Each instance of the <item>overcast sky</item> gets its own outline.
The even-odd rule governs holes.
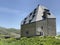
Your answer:
[[[20,29],[21,21],[22,19],[23,21],[23,17],[24,18],[36,7],[37,7],[38,4],[45,6],[56,16],[56,21],[57,29],[58,33],[60,30],[59,26],[60,28],[60,8],[59,3],[60,5],[60,0],[0,0],[0,26],[8,28],[15,28]]]

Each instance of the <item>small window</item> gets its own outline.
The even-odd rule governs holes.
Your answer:
[[[41,29],[43,29],[43,26],[41,26]]]
[[[49,15],[51,15],[51,13],[46,13]]]
[[[29,14],[32,15],[32,13]]]
[[[42,17],[44,21],[46,19],[46,15],[44,15]]]
[[[45,11],[44,10],[45,14],[51,15],[48,9],[44,9]]]
[[[23,19],[26,20],[28,18]]]
[[[29,22],[30,24],[32,20],[29,20]]]
[[[24,21],[24,25],[26,22],[27,21]]]
[[[47,13],[45,12],[43,12],[43,16],[42,17],[44,21],[47,17]]]
[[[27,32],[26,30],[26,34],[29,34],[28,30]]]
[[[32,21],[35,16],[34,14],[32,17]]]
[[[44,12],[43,11],[43,15],[46,15],[48,13]]]
[[[49,12],[49,10],[47,9],[43,9],[47,12]]]
[[[29,17],[33,14],[31,12]]]
[[[36,16],[34,15],[31,17],[34,18]]]
[[[34,15],[36,12],[36,8],[33,13]]]

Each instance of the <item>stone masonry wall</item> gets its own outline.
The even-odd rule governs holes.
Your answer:
[[[30,23],[32,24],[28,24],[22,25],[21,32],[21,36],[27,36],[25,37],[35,36],[36,34],[36,23]],[[28,32],[28,34],[25,33]]]
[[[48,27],[48,35],[51,36],[56,36],[56,19],[55,18],[51,18],[47,20],[48,25],[47,23]]]
[[[47,23],[46,23],[46,20],[41,20],[41,21],[36,22],[36,35],[40,35],[40,32],[43,32],[43,36],[46,36],[47,35]],[[42,28],[44,28],[42,29]],[[38,31],[38,30],[40,30]],[[41,31],[39,32],[39,31]]]
[[[27,37],[33,36],[40,35],[40,32],[43,32],[43,35],[41,36],[55,36],[56,34],[56,19],[54,18],[49,18],[51,19],[42,20],[28,24],[26,24],[22,25],[21,30],[21,36],[24,37],[24,36]]]

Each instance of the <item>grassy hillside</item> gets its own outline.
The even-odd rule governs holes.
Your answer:
[[[7,34],[11,32],[19,34],[20,32],[20,30],[19,29],[9,28],[8,29],[3,27],[0,27],[0,33],[3,34]]]
[[[46,36],[43,37],[38,36],[29,38],[24,37],[19,40],[17,40],[12,38],[8,39],[1,39],[0,41],[0,45],[60,45],[60,39],[56,39],[55,37],[44,37]]]
[[[57,32],[57,35],[60,35],[60,32]]]
[[[0,36],[1,38],[4,34],[4,36],[8,35],[11,36],[15,36],[20,35],[20,30],[19,29],[9,28],[8,29],[3,27],[0,27]]]

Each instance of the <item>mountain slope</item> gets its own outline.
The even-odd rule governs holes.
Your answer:
[[[2,27],[0,27],[0,36],[3,35],[7,36],[5,35],[14,36],[20,35],[20,30],[19,29],[11,28],[7,28],[9,29]]]
[[[60,32],[57,32],[57,35],[60,35]]]

